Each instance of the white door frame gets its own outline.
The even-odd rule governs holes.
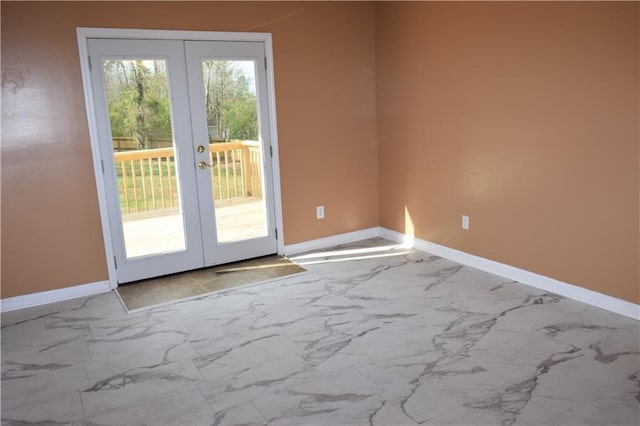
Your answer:
[[[267,63],[266,77],[269,114],[271,147],[273,154],[271,158],[273,177],[273,187],[276,227],[278,231],[277,251],[281,256],[284,252],[284,240],[278,145],[273,58],[272,37],[270,33],[230,32],[122,29],[104,28],[94,28],[78,27],[77,32],[78,47],[86,110],[92,153],[94,170],[108,273],[108,279],[112,290],[118,287],[114,252],[111,237],[111,227],[107,205],[107,192],[102,174],[103,165],[101,156],[95,104],[91,83],[90,63],[87,43],[89,38],[177,40],[227,41],[247,41],[260,42],[264,44]]]

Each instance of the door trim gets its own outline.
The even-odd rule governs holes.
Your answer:
[[[264,44],[267,63],[266,75],[267,79],[267,94],[268,100],[271,148],[273,154],[271,158],[275,219],[278,232],[277,251],[281,256],[284,252],[284,238],[278,142],[273,61],[272,33],[191,31],[171,30],[153,30],[98,28],[78,27],[76,30],[83,88],[94,171],[108,274],[109,288],[114,289],[118,286],[113,245],[111,239],[111,228],[107,206],[107,192],[104,179],[102,177],[102,161],[100,149],[95,102],[92,89],[88,47],[88,38],[131,39],[184,40],[221,41],[249,41],[260,42]]]

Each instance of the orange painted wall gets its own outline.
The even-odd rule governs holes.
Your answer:
[[[2,105],[2,298],[105,280],[107,274],[76,41],[76,27],[92,27],[269,32],[273,33],[275,76],[282,186],[285,244],[290,244],[378,225],[378,208],[373,6],[369,3],[152,2],[51,2],[1,2]],[[322,221],[315,220],[315,205],[324,203],[327,217]]]
[[[640,304],[640,73],[639,3],[548,3],[282,2],[186,2],[130,3],[62,2],[27,3],[2,1],[1,8],[2,99],[2,298],[103,280],[107,278],[76,43],[76,26],[273,32],[276,87],[286,245],[378,225],[404,232],[409,219],[417,237],[532,271]],[[328,218],[320,222],[314,219],[314,206],[325,204]],[[460,230],[460,215],[471,215],[471,230]]]
[[[639,3],[376,3],[376,52],[381,226],[403,232],[411,219],[417,237],[640,304],[639,255],[639,152],[640,148],[639,97]],[[462,214],[470,215],[470,231],[461,230]]]

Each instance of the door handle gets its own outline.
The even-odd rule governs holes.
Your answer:
[[[204,161],[200,161],[198,164],[198,167],[201,169],[205,169],[207,167],[213,167],[213,166],[209,164]]]

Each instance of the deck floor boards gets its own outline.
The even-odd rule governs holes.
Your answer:
[[[184,250],[185,246],[182,219],[181,215],[177,213],[147,216],[140,213],[125,215],[123,219],[123,225],[128,258],[152,254],[167,253]],[[247,199],[227,201],[219,202],[216,208],[216,215],[218,234],[218,242],[224,242],[239,241],[260,236],[267,234],[266,221],[264,213],[264,204],[263,200]]]

